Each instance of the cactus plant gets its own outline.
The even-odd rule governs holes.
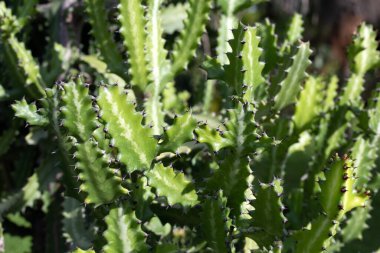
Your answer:
[[[360,238],[365,242],[373,223],[379,220],[377,201],[379,185],[378,162],[380,127],[380,101],[377,89],[369,90],[373,97],[366,100],[362,98],[366,75],[380,65],[380,55],[373,28],[365,23],[360,26],[349,51],[351,75],[346,83],[335,77],[312,75],[311,45],[302,41],[303,25],[302,15],[295,14],[282,38],[275,35],[276,26],[268,20],[253,26],[239,22],[236,13],[262,1],[241,0],[229,1],[189,0],[187,4],[169,5],[163,0],[119,0],[118,8],[112,9],[117,20],[108,19],[108,2],[101,0],[85,0],[83,5],[94,40],[88,51],[78,49],[78,55],[69,60],[59,59],[61,64],[39,65],[19,36],[27,25],[26,18],[35,12],[36,1],[25,1],[25,9],[14,16],[10,6],[0,3],[1,57],[15,87],[5,87],[12,110],[8,110],[7,117],[15,117],[12,126],[0,136],[0,157],[22,143],[16,135],[27,135],[24,140],[35,149],[26,148],[25,163],[15,161],[14,172],[24,176],[13,192],[0,189],[0,252],[9,252],[17,241],[30,251],[79,252],[299,252],[307,253],[330,252],[350,252],[350,245]],[[47,221],[46,230],[59,230],[56,240],[46,240],[46,246],[35,245],[42,240],[34,238],[32,250],[30,238],[13,236],[9,223],[26,224],[27,210],[41,209]],[[179,80],[198,71],[206,74],[204,99],[188,101],[188,93],[180,90]],[[186,8],[186,17],[178,35],[167,32],[164,12]],[[211,35],[209,18],[220,18],[215,51],[207,52],[215,58],[203,57],[201,46]],[[54,85],[46,72],[48,68],[67,70]],[[362,252],[372,252],[380,247],[378,241],[374,240]],[[111,26],[115,26],[122,36],[114,36]],[[216,109],[211,115],[211,104],[217,104]],[[20,130],[24,121],[27,125],[26,130]],[[210,83],[219,89],[213,92]],[[217,96],[226,96],[220,102]],[[33,160],[26,159],[30,152]]]

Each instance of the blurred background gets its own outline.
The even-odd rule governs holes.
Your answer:
[[[357,27],[362,21],[373,25],[377,30],[380,25],[380,0],[272,0],[266,5],[268,15],[277,25],[286,24],[287,19],[296,12],[300,13],[304,17],[305,23],[305,40],[310,40],[313,47],[320,51],[324,51],[328,52],[328,60],[331,64],[335,64],[339,68],[346,71],[347,63],[346,58],[347,48]]]

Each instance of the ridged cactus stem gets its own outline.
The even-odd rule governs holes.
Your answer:
[[[39,67],[32,57],[31,52],[26,49],[24,44],[18,41],[14,35],[11,35],[4,44],[7,48],[7,55],[12,64],[18,64],[18,66],[13,68],[16,72],[16,76],[17,76],[22,80],[26,80],[25,89],[30,93],[32,97],[37,99],[41,97],[45,94],[44,90],[46,87],[45,83],[41,76],[40,72]]]
[[[336,233],[339,223],[346,213],[355,208],[364,206],[369,197],[363,192],[358,192],[353,186],[356,180],[356,175],[353,162],[346,154],[341,158],[337,156],[333,159],[331,167],[324,173],[325,181],[320,182],[321,188],[320,197],[319,197],[322,208],[322,215],[315,219],[311,224],[311,229],[300,232],[295,235],[296,240],[298,240],[295,253],[317,253],[329,246],[332,238]]]
[[[109,24],[107,17],[107,13],[104,0],[86,0],[85,2],[87,11],[89,15],[89,20],[92,26],[92,32],[94,36],[100,51],[101,55],[104,59],[110,71],[122,77],[127,77],[126,72],[126,67],[123,63],[123,60],[118,50],[117,45],[113,39],[112,33],[108,30]]]
[[[147,63],[146,52],[145,48],[147,35],[145,29],[146,21],[143,8],[141,1],[137,0],[121,0],[119,6],[120,13],[119,18],[121,25],[120,31],[123,36],[124,40],[124,44],[128,51],[128,62],[130,66],[129,71],[130,76],[131,74],[131,84],[136,86],[143,90],[144,90],[148,83],[148,78]]]
[[[164,77],[163,82],[165,83],[172,80],[178,72],[186,68],[190,59],[195,53],[197,47],[202,35],[205,30],[206,23],[209,17],[211,5],[211,1],[209,0],[200,1],[194,0],[190,0],[190,7],[188,13],[188,17],[185,22],[185,27],[181,33],[180,37],[175,46],[172,58],[173,63],[169,73]]]
[[[149,36],[148,37],[147,49],[148,65],[151,71],[150,78],[151,83],[148,88],[151,94],[150,94],[146,103],[147,115],[147,123],[152,124],[153,132],[156,136],[162,134],[164,121],[163,106],[161,102],[161,91],[165,88],[166,84],[163,80],[164,76],[167,75],[170,69],[170,63],[167,59],[167,52],[164,47],[165,45],[165,40],[161,37],[163,36],[160,7],[162,0],[150,0],[148,7],[148,19],[147,28]]]

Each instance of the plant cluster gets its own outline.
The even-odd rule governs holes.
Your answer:
[[[301,15],[295,14],[282,36],[275,35],[276,26],[268,20],[251,26],[239,21],[238,14],[261,1],[243,0],[190,0],[185,3],[172,3],[162,0],[119,0],[117,10],[117,37],[109,18],[105,0],[84,0],[84,7],[92,32],[92,53],[86,53],[73,45],[67,48],[51,40],[43,60],[34,58],[24,43],[28,21],[35,14],[37,1],[24,0],[18,7],[0,2],[1,62],[8,80],[0,90],[2,120],[11,122],[3,128],[0,138],[0,171],[5,171],[0,178],[0,252],[30,252],[40,248],[47,252],[221,252],[317,253],[322,252],[374,252],[380,248],[376,230],[380,219],[378,190],[380,186],[378,159],[380,140],[380,105],[378,89],[366,87],[366,76],[380,64],[380,53],[373,28],[365,24],[360,26],[348,51],[350,75],[347,81],[310,73],[312,52],[309,43],[302,41],[303,23]],[[44,217],[44,246],[38,246],[41,238],[12,234],[16,227],[33,230],[40,225],[29,216],[32,209]],[[194,94],[178,89],[185,78],[201,79],[201,87],[193,88]],[[218,20],[217,36],[211,36],[210,18]]]

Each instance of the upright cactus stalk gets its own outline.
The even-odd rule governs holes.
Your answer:
[[[92,28],[92,32],[94,36],[100,51],[101,55],[104,59],[110,71],[122,77],[126,77],[126,70],[121,55],[118,50],[117,45],[114,41],[112,33],[108,29],[109,23],[107,19],[107,13],[105,7],[105,0],[86,0],[85,2],[87,11]]]
[[[296,234],[295,236],[298,241],[296,248],[296,252],[319,252],[323,249],[325,249],[330,245],[332,237],[336,234],[339,223],[345,214],[354,208],[359,207],[364,207],[368,197],[365,192],[360,193],[353,187],[356,179],[355,171],[353,161],[345,155],[342,158],[338,157],[333,158],[332,166],[324,173],[325,179],[321,184],[320,200],[320,204],[322,208],[323,215],[319,217],[311,223],[311,229]]]

